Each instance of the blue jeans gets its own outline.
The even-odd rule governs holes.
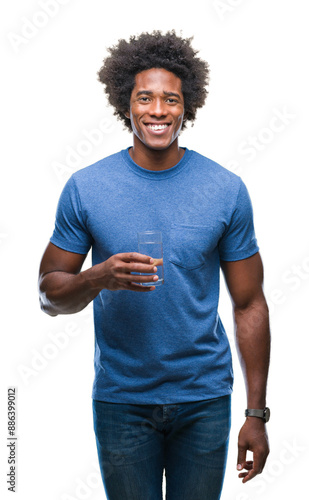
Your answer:
[[[165,468],[166,484],[166,500],[220,500],[226,464],[231,420],[231,399],[229,395],[213,399],[187,403],[156,405],[142,405],[111,403],[93,400],[93,410],[94,428],[100,468],[107,499],[112,500],[162,500],[162,488],[163,472]]]

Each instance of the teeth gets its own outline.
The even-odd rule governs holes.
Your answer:
[[[166,128],[167,128],[168,125],[166,124],[162,124],[164,125],[147,125],[149,129],[150,127],[153,130],[162,130]]]

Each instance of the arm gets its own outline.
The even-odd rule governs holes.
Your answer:
[[[61,314],[70,314],[78,312],[85,308],[99,293],[102,289],[117,290],[128,290],[146,292],[154,290],[154,286],[145,286],[132,283],[132,272],[153,273],[158,269],[152,265],[153,260],[148,256],[136,253],[124,253],[114,255],[105,261],[81,272],[86,255],[69,252],[61,249],[49,242],[42,259],[39,272],[39,289],[41,309],[49,315],[54,316]],[[135,275],[134,282],[144,283],[155,280],[154,276],[141,276]]]
[[[266,408],[266,390],[270,353],[270,337],[268,309],[263,291],[263,267],[260,255],[257,253],[247,259],[231,262],[221,261],[221,266],[231,298],[233,306],[236,337],[236,345],[244,377],[247,394],[247,408],[260,409]],[[237,470],[244,468],[248,471],[238,475],[245,483],[263,470],[269,451],[268,438],[265,424],[263,420],[257,417],[247,417],[238,437],[238,449]],[[253,451],[253,463],[245,460],[247,450]]]

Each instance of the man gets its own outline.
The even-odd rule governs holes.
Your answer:
[[[178,145],[178,136],[189,121],[193,122],[198,108],[203,106],[207,94],[208,64],[197,57],[190,40],[177,37],[174,31],[164,34],[157,31],[119,41],[105,60],[99,75],[117,115],[133,133],[133,146],[74,173],[65,186],[58,205],[55,230],[41,262],[40,273],[40,297],[42,310],[51,315],[77,313],[93,300],[95,332],[95,378],[92,391],[94,424],[100,466],[106,494],[109,499],[150,500],[162,499],[162,475],[165,468],[167,500],[216,500],[220,498],[225,469],[230,429],[230,408],[233,377],[229,343],[218,313],[219,275],[221,266],[233,304],[236,329],[236,341],[247,390],[247,417],[239,433],[237,468],[244,484],[262,471],[269,451],[265,424],[270,415],[266,405],[266,391],[270,346],[268,311],[262,287],[263,269],[254,232],[251,202],[245,186],[240,178],[208,158]],[[137,253],[137,231],[160,230],[163,238],[164,284],[158,287],[146,285],[157,280],[157,268],[152,256]],[[81,271],[84,259],[92,247],[92,268]],[[247,450],[253,451],[253,461],[246,460]]]

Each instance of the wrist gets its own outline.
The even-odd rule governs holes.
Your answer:
[[[257,429],[265,430],[267,424],[266,423],[263,419],[256,417],[246,417],[245,422],[245,427],[253,428],[253,427]]]
[[[88,292],[99,293],[104,287],[105,289],[104,282],[104,272],[102,268],[104,263],[100,263],[102,264],[97,264],[86,270],[80,273],[79,275],[83,282],[83,285]]]

